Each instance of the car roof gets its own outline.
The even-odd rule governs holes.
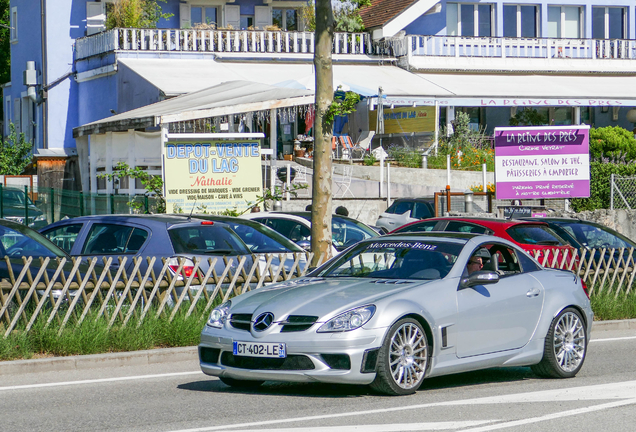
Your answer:
[[[66,219],[52,223],[43,229],[53,226],[78,222],[96,221],[99,222],[132,222],[147,226],[172,225],[196,222],[203,222],[203,219],[199,219],[195,217],[177,215],[155,214],[148,215],[146,214],[114,214],[112,215],[89,215]]]
[[[443,238],[459,240],[463,240],[464,243],[473,238],[478,237],[483,237],[485,234],[473,233],[460,233],[456,232],[436,231],[428,231],[426,232],[416,232],[398,233],[388,234],[381,237],[381,239],[394,238],[412,237],[417,238]],[[369,240],[374,240],[372,239],[366,239]]]
[[[452,221],[452,220],[477,223],[489,228],[501,228],[506,229],[515,225],[524,225],[537,224],[547,225],[546,221],[531,221],[515,219],[491,218],[481,217],[444,216],[446,217],[437,217],[425,219],[426,220],[412,222],[411,224],[415,224],[419,222],[427,222],[439,220],[440,221]]]

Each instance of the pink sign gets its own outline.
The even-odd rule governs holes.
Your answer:
[[[497,199],[538,199],[561,198],[590,197],[589,142],[589,126],[546,126],[544,127],[517,127],[495,128],[495,178]]]

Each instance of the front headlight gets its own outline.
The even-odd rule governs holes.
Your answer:
[[[217,328],[222,328],[228,316],[231,305],[231,301],[228,301],[213,309],[211,313],[207,325]]]
[[[367,323],[373,315],[376,309],[375,305],[369,305],[345,312],[333,318],[321,326],[316,332],[342,332],[356,329]]]

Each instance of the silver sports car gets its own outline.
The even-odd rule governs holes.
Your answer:
[[[568,271],[546,269],[512,243],[494,236],[450,233],[409,233],[370,239],[358,243],[305,277],[266,287],[241,295],[215,308],[202,332],[199,353],[201,370],[233,386],[257,386],[268,380],[281,381],[369,384],[382,393],[401,395],[414,393],[425,378],[480,369],[505,366],[529,366],[540,376],[560,378],[574,377],[584,363],[593,316],[586,290],[579,277]]]

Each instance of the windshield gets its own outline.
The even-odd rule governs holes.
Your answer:
[[[0,226],[0,255],[5,256],[13,257],[32,256],[30,257],[68,258],[68,255],[42,235],[34,231],[12,229],[6,226]]]
[[[304,252],[302,248],[272,229],[260,223],[245,220],[240,222],[225,221],[249,248],[252,253],[267,253],[290,252]]]
[[[378,240],[364,243],[338,258],[326,269],[318,273],[318,277],[363,277],[387,279],[411,279],[428,280],[445,278],[455,263],[463,247],[463,244],[435,241],[399,241],[395,240],[387,241]]]
[[[540,245],[557,246],[568,245],[568,243],[556,234],[549,226],[542,225],[520,224],[508,228],[506,231],[514,241],[520,244],[529,245]]]
[[[245,255],[250,254],[249,250],[239,237],[227,226],[216,224],[214,225],[191,225],[170,229],[169,234],[175,253],[180,254],[214,254],[237,255]]]
[[[334,215],[332,218],[332,243],[337,251],[341,251],[354,244],[366,239],[379,236],[378,233],[369,227],[353,219],[339,217]]]
[[[603,227],[579,223],[559,223],[560,228],[561,227],[580,242],[584,246],[591,248],[630,248],[634,247],[634,243],[619,233]]]

